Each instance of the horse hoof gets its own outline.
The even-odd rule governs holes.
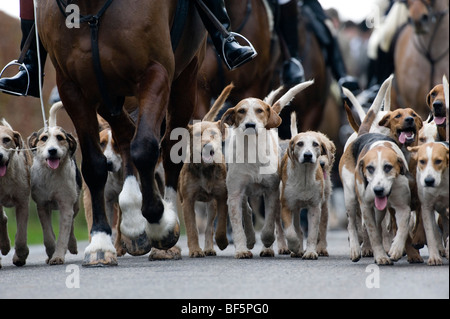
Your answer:
[[[178,241],[180,234],[180,226],[178,222],[179,221],[177,221],[173,228],[174,229],[169,230],[167,234],[163,237],[158,239],[156,238],[151,240],[151,246],[162,250],[167,250],[173,247]]]
[[[82,265],[86,267],[116,266],[117,264],[117,256],[116,251],[113,245],[111,240],[111,236],[105,233],[101,232],[96,232],[91,235],[91,242],[85,250],[85,255],[84,260]]]
[[[98,252],[94,252],[86,253],[85,256],[82,266],[87,267],[94,267],[113,266],[117,266],[117,257],[116,253],[109,251],[103,252],[105,251],[96,251]]]
[[[173,208],[174,206],[171,202],[167,203],[168,202],[163,201],[164,207],[164,212],[158,223],[147,223],[146,233],[149,238],[152,246],[158,249],[167,250],[174,246],[177,242],[179,238],[180,234],[180,226],[177,213]]]
[[[123,245],[127,253],[128,253],[133,256],[139,256],[147,254],[151,250],[152,246],[148,238],[146,233],[145,232],[142,234],[134,239],[132,239],[122,234],[121,239]]]

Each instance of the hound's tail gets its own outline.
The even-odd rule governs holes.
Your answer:
[[[50,109],[49,114],[49,127],[52,127],[57,126],[56,121],[57,117],[56,116],[57,111],[64,107],[61,101],[57,101],[59,102],[54,103]]]
[[[373,103],[363,121],[359,129],[358,134],[359,136],[369,132],[372,125],[379,111],[380,112],[382,106],[385,99],[385,95],[387,91],[391,88],[393,78],[393,74],[389,78],[384,81]],[[390,109],[390,105],[388,108]],[[390,104],[390,99],[389,102]]]
[[[207,114],[203,117],[202,121],[214,121],[217,115],[222,108],[231,91],[234,87],[234,86],[233,82],[226,87],[224,89],[211,108]]]
[[[293,137],[297,135],[298,133],[297,120],[296,116],[296,112],[294,110],[291,114],[291,118],[290,116],[291,122],[290,129],[291,133],[291,137]]]

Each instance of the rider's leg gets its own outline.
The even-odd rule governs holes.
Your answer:
[[[255,52],[251,47],[240,45],[232,35],[226,37],[214,24],[200,7],[198,10],[204,24],[210,35],[217,52],[231,70],[243,64],[252,60],[256,56]],[[231,25],[229,17],[226,10],[225,5],[223,0],[202,0],[204,4],[205,4],[224,27],[229,31],[231,30]]]
[[[13,77],[0,79],[0,91],[6,91],[13,92],[19,95],[30,95],[35,97],[39,97],[39,70],[38,65],[36,41],[32,41],[30,47],[27,52],[24,61],[24,63],[28,71],[30,79],[29,87],[27,93],[28,81],[28,77],[27,72],[24,67],[20,67],[19,72],[15,75]],[[34,15],[33,0],[20,0],[20,12],[22,36],[21,49],[22,49],[29,34],[30,33],[34,23]],[[39,40],[39,46],[42,65],[43,70],[47,54]]]
[[[299,57],[299,45],[298,22],[298,15],[297,0],[278,0],[280,7],[280,11],[279,28],[284,41],[285,41],[289,51],[290,57],[284,61],[282,75],[282,80],[285,85],[294,85],[303,82],[305,78],[304,70]]]

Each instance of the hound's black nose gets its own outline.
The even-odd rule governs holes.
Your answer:
[[[429,176],[427,177],[426,177],[424,181],[426,186],[429,187],[434,187],[435,181],[435,179],[433,177]]]
[[[440,111],[443,107],[444,106],[442,101],[441,101],[437,100],[439,101],[434,101],[433,103],[433,107],[435,111],[436,113],[436,111]]]
[[[311,154],[313,153],[307,152],[303,155],[304,162],[310,162],[308,163],[312,162],[313,155]]]
[[[409,117],[405,118],[405,123],[409,125],[413,125],[414,121],[414,118],[412,117]]]
[[[48,150],[48,154],[51,156],[55,156],[57,153],[57,149],[53,148],[52,148]]]
[[[384,196],[384,188],[380,186],[375,186],[373,189],[374,192],[377,197],[381,197]]]
[[[254,123],[246,123],[245,126],[246,130],[247,129],[251,128],[254,129],[256,128],[256,124]]]

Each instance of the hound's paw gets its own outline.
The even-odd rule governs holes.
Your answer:
[[[2,255],[6,256],[9,252],[11,248],[9,238],[5,243],[1,243],[0,241],[0,251]]]
[[[326,248],[319,248],[318,247],[317,252],[319,256],[329,257],[329,254]]]
[[[204,255],[207,256],[215,256],[217,255],[215,250],[213,249],[206,249],[208,250],[204,250]]]
[[[291,252],[290,257],[293,258],[302,258],[303,256],[303,252]]]
[[[379,257],[375,259],[376,264],[381,265],[393,265],[393,263],[389,257],[387,256],[381,256],[383,257]]]
[[[396,248],[392,247],[388,254],[391,260],[395,262],[399,260],[403,257],[403,249],[395,249]]]
[[[177,246],[175,246],[168,250],[161,250],[154,248],[151,251],[149,258],[150,261],[161,260],[178,260],[182,259],[181,254],[181,249]]]
[[[373,252],[371,248],[369,247],[363,247],[361,251],[362,258],[363,257],[373,257]]]
[[[352,262],[358,262],[361,258],[361,251],[359,245],[358,247],[352,248],[351,247],[350,255]]]
[[[271,248],[263,248],[261,252],[260,253],[260,257],[274,257],[275,255],[274,250]]]
[[[189,253],[189,257],[192,258],[201,258],[205,257],[205,253],[199,248],[200,249],[190,250]]]
[[[281,255],[290,255],[291,253],[291,251],[286,247],[282,247],[284,248],[279,248],[278,250],[278,254]]]
[[[442,258],[439,256],[430,256],[427,262],[428,265],[431,266],[442,266],[443,264]]]
[[[20,249],[16,249],[16,251],[13,257],[13,264],[19,267],[23,266],[26,264],[26,260],[28,256],[29,252],[28,247]]]
[[[251,251],[240,251],[235,253],[235,258],[238,259],[250,259],[254,256],[253,255]]]
[[[50,265],[60,265],[64,264],[65,260],[64,258],[60,257],[52,257],[47,263]]]
[[[317,252],[313,251],[306,251],[303,256],[302,259],[311,260],[316,260],[318,259],[318,255]]]

